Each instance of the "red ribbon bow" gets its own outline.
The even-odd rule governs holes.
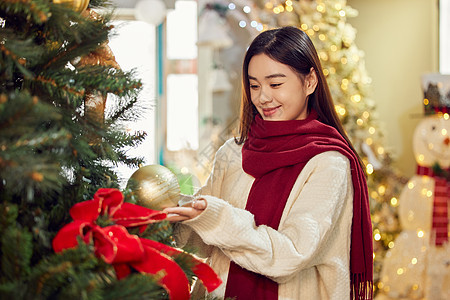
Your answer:
[[[189,256],[193,264],[193,271],[209,291],[216,289],[221,283],[220,279],[208,265],[186,253],[161,243],[129,234],[126,227],[140,227],[144,229],[149,224],[163,220],[168,216],[164,213],[129,203],[123,202],[123,194],[117,189],[100,188],[95,194],[93,199],[75,204],[70,210],[70,214],[74,221],[66,225],[58,232],[53,241],[53,248],[55,252],[60,252],[65,249],[77,247],[78,243],[77,239],[80,235],[85,243],[93,242],[96,255],[114,267],[118,279],[128,276],[133,269],[143,273],[155,274],[160,272],[164,272],[160,283],[167,291],[171,299],[190,299],[190,289],[189,282],[184,272],[172,258],[181,255]],[[99,220],[107,222],[109,226],[102,227],[98,225]]]

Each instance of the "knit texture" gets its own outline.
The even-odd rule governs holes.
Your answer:
[[[366,180],[362,169],[355,154],[349,147],[345,140],[336,129],[320,122],[315,111],[311,111],[308,117],[303,120],[275,121],[265,121],[258,114],[255,118],[250,129],[249,136],[243,147],[243,168],[245,172],[255,177],[245,209],[254,214],[257,227],[263,224],[278,230],[279,221],[288,196],[296,179],[308,160],[320,153],[333,150],[338,151],[349,159],[352,171],[352,181],[354,189],[352,236],[351,251],[351,272],[352,294],[354,298],[363,300],[372,298],[372,253],[372,230]],[[239,267],[235,263],[231,263],[225,297],[234,297],[238,300],[247,299],[251,295],[259,299],[273,300],[277,298],[277,287],[276,283]]]
[[[340,300],[349,298],[350,290],[349,256],[353,193],[349,163],[348,159],[338,152],[330,151],[319,154],[310,159],[299,175],[288,198],[277,230],[264,225],[256,226],[254,216],[244,209],[254,178],[243,171],[241,149],[233,140],[229,140],[217,152],[212,172],[198,196],[206,199],[208,206],[204,212],[195,218],[177,225],[174,233],[178,246],[187,246],[196,248],[199,256],[206,258],[224,283],[211,294],[218,297],[224,297],[230,259],[243,268],[267,277],[278,283],[278,299],[283,300],[291,299],[314,300],[331,299]],[[193,300],[203,296],[201,285],[194,285]]]

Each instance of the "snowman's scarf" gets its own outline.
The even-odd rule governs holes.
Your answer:
[[[444,177],[439,176],[434,172],[432,168],[422,166],[418,164],[417,169],[417,174],[422,175],[429,176],[433,178],[435,182],[434,191],[433,209],[432,220],[432,230],[435,240],[435,245],[439,246],[448,241],[448,204],[450,201],[450,181]]]
[[[245,209],[254,214],[256,225],[267,225],[277,230],[289,194],[298,176],[307,162],[316,155],[326,151],[337,151],[349,158],[354,192],[350,255],[350,263],[351,299],[372,299],[373,283],[373,263],[372,229],[366,179],[357,157],[345,140],[336,129],[319,121],[316,111],[311,111],[306,120],[275,121],[266,121],[257,115],[251,126],[249,136],[242,149],[243,168],[245,172],[253,176],[255,180],[251,188]],[[225,295],[227,297],[234,297],[238,300],[249,299],[278,299],[278,284],[264,276],[246,270],[231,261]]]

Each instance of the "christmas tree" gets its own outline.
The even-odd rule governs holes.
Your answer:
[[[141,83],[132,72],[125,72],[121,70],[108,46],[108,37],[112,32],[111,20],[113,11],[105,0],[23,0],[2,0],[0,4],[0,262],[0,299],[9,299],[185,299],[189,299],[189,285],[200,270],[214,277],[206,266],[189,254],[171,247],[171,228],[163,213],[133,204],[134,198],[129,191],[119,191],[116,167],[121,164],[137,168],[142,161],[140,157],[129,157],[123,148],[137,146],[146,137],[144,132],[129,133],[122,123],[136,118],[144,108],[138,106],[138,99]]]
[[[384,146],[383,131],[379,123],[374,102],[371,98],[370,84],[371,80],[365,68],[364,54],[355,43],[356,31],[346,19],[357,15],[357,11],[347,5],[347,0],[288,0],[284,1],[272,0],[257,0],[254,9],[259,17],[259,21],[265,29],[279,26],[290,25],[298,27],[305,31],[312,40],[316,48],[334,100],[336,110],[352,142],[366,165],[374,235],[374,274],[375,288],[377,289],[383,258],[387,250],[394,246],[394,239],[400,230],[398,222],[397,208],[399,195],[406,181],[392,165],[392,155]]]

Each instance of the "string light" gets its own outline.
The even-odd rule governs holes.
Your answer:
[[[366,171],[369,175],[373,173],[374,170],[372,165],[371,164],[367,164],[366,169]]]
[[[398,206],[398,202],[399,203],[397,198],[396,197],[392,197],[390,201],[391,206],[396,207]]]
[[[330,50],[334,52],[337,51],[337,46],[335,45],[331,45]]]
[[[424,237],[424,231],[420,230],[417,232],[417,236],[420,238]]]
[[[449,115],[448,113],[444,113],[443,118],[446,120],[448,120],[450,116]]]
[[[244,6],[243,9],[243,11],[247,14],[251,12],[251,8],[248,6]]]
[[[426,97],[423,101],[424,105],[428,105],[429,103],[429,101]]]
[[[424,155],[423,154],[419,154],[418,156],[418,160],[421,162],[425,161],[424,160]]]
[[[242,28],[245,28],[247,24],[244,20],[242,20],[239,22],[239,26]]]
[[[265,5],[266,8],[270,10],[273,9],[273,3],[271,2],[267,2]]]
[[[379,146],[377,150],[378,154],[382,155],[383,153],[384,155],[384,148],[380,146],[380,148]]]
[[[234,10],[236,7],[237,6],[233,3],[229,3],[228,7],[230,10]]]
[[[301,29],[303,30],[307,30],[308,29],[308,25],[304,23],[302,24],[301,25]]]
[[[339,14],[341,17],[345,17],[346,14],[344,10],[340,10],[339,13]]]
[[[320,34],[319,37],[320,40],[323,41],[327,38],[326,37],[324,34]]]

